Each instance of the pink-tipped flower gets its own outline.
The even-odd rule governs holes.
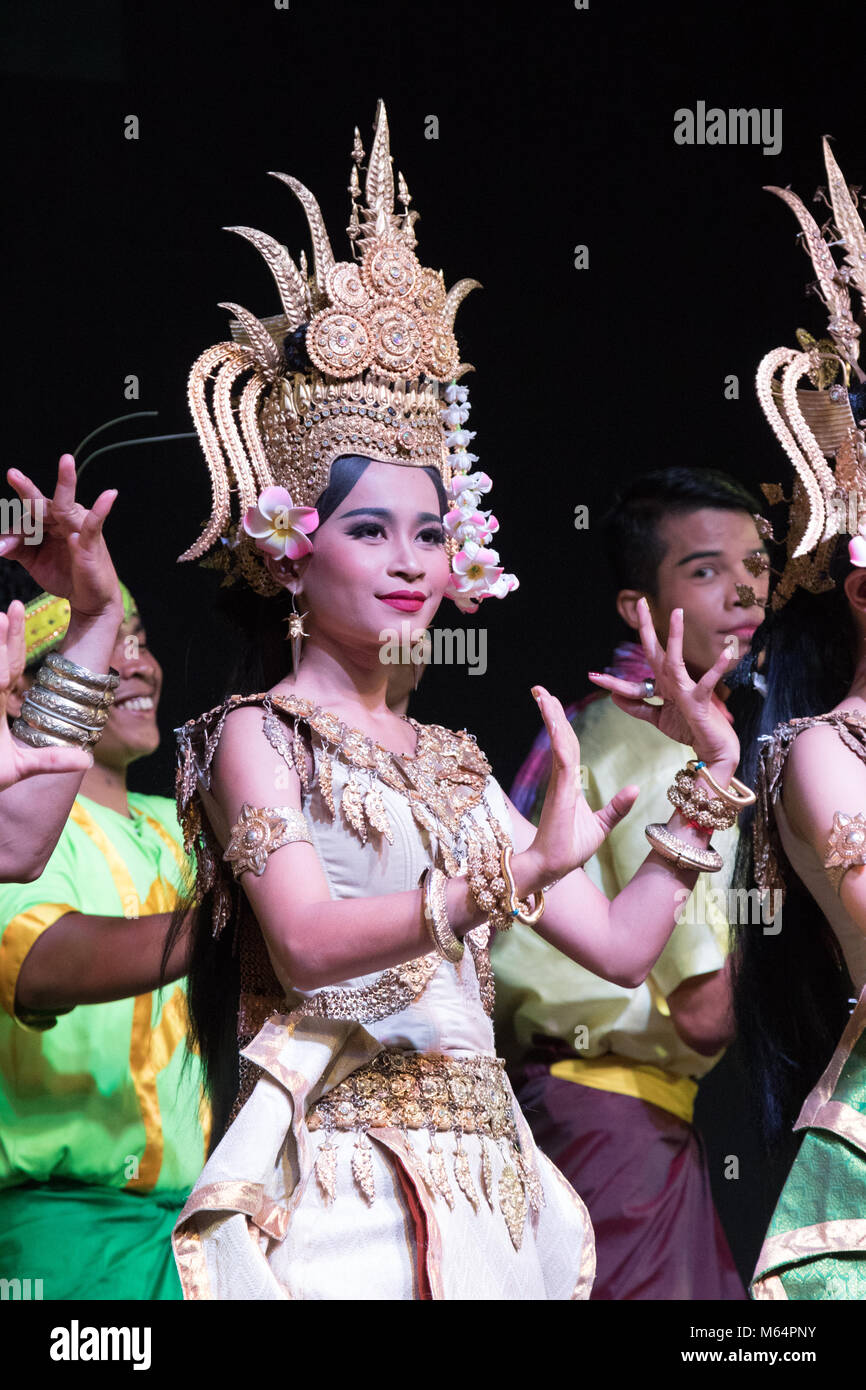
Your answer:
[[[467,491],[475,493],[485,493],[491,490],[492,481],[488,475],[480,470],[473,474],[455,473],[451,480],[450,487],[452,497],[462,504],[460,494]]]
[[[858,534],[851,539],[848,546],[850,562],[857,567],[866,567],[866,536]]]
[[[243,529],[255,542],[258,549],[275,558],[297,559],[312,552],[313,547],[308,537],[320,524],[317,509],[309,507],[295,507],[287,490],[280,487],[268,487],[261,493],[255,506],[248,509],[242,520]]]
[[[458,594],[470,596],[473,602],[483,596],[499,578],[503,572],[496,551],[484,549],[474,542],[467,542],[454,558],[452,567],[451,586]]]
[[[462,545],[468,541],[474,541],[482,546],[487,544],[499,527],[496,517],[478,510],[459,507],[453,509],[446,514],[443,522],[446,532]]]

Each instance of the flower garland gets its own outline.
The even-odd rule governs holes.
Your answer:
[[[439,412],[446,429],[445,439],[451,451],[453,474],[449,487],[450,499],[454,505],[444,518],[445,531],[458,547],[452,561],[451,590],[448,595],[462,612],[475,612],[483,599],[489,597],[501,598],[518,587],[517,576],[505,573],[500,565],[498,552],[486,547],[500,525],[492,512],[479,509],[481,496],[491,490],[491,478],[484,472],[469,473],[467,468],[478,461],[478,456],[467,451],[466,447],[475,437],[475,432],[463,428],[470,411],[467,388],[452,382],[444,392],[446,406]]]

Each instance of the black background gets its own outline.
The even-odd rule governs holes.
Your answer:
[[[268,169],[297,175],[319,198],[338,258],[346,256],[347,185],[354,124],[368,149],[376,98],[387,101],[393,153],[421,214],[418,251],[423,264],[483,281],[456,318],[462,357],[478,367],[469,384],[479,466],[491,473],[502,563],[521,577],[520,592],[467,620],[487,627],[488,671],[478,678],[455,666],[429,670],[413,713],[474,732],[507,786],[538,727],[529,688],[537,680],[567,700],[580,697],[617,636],[595,523],[621,479],[671,462],[723,467],[753,485],[786,476],[783,463],[750,386],[761,355],[792,340],[795,327],[825,328],[792,215],[761,186],[790,184],[808,201],[822,178],[820,135],[830,133],[848,180],[866,179],[861,62],[866,26],[859,3],[802,9],[780,4],[617,4],[604,0],[500,6],[364,4],[219,0],[186,5],[6,0],[0,21],[4,158],[4,458],[49,488],[58,456],[103,422],[137,409],[160,412],[98,440],[190,430],[184,387],[192,360],[225,335],[227,298],[263,316],[280,308],[268,270],[254,250],[219,228],[251,224],[285,241],[293,255],[309,243],[302,209]],[[174,726],[222,698],[229,653],[227,632],[212,612],[215,574],[174,560],[196,537],[210,506],[207,473],[196,440],[118,450],[93,461],[81,481],[85,501],[107,485],[120,488],[108,535],[118,569],[138,598],[153,649],[166,670],[160,754],[132,771],[132,786],[171,794]],[[701,1111],[720,1208],[744,1273],[750,1273],[778,1180],[755,1144],[744,1107],[748,1081],[729,1057],[702,1088]],[[703,100],[708,106],[783,108],[783,149],[772,158],[751,146],[676,146],[673,112]],[[126,375],[139,376],[140,400],[124,400]],[[728,1154],[740,1157],[739,1180],[722,1178]],[[574,269],[574,246],[589,247],[589,269]],[[589,506],[589,529],[574,529],[576,505]],[[724,399],[727,375],[739,377],[740,399]],[[127,115],[139,117],[139,139],[123,138]],[[424,138],[427,116],[439,117],[438,140]],[[463,620],[448,604],[438,622],[453,627]]]

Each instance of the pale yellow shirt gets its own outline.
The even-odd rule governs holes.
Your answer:
[[[688,1047],[677,1035],[665,1000],[683,981],[724,967],[728,936],[725,895],[733,868],[737,830],[714,834],[713,843],[726,860],[721,873],[700,876],[693,896],[647,980],[636,989],[626,989],[592,974],[519,923],[496,939],[492,954],[497,994],[497,1035],[507,1056],[526,1050],[536,1033],[563,1039],[587,1059],[613,1053],[637,1063],[651,1064],[681,1076],[700,1077],[710,1070],[723,1054],[705,1058]],[[650,850],[643,829],[648,822],[667,822],[673,809],[665,792],[694,751],[663,736],[649,723],[635,720],[604,697],[579,711],[572,722],[580,741],[583,791],[593,809],[600,809],[624,784],[639,784],[641,791],[635,806],[584,867],[593,882],[611,899],[633,876]],[[637,916],[633,928],[640,933],[641,923]]]

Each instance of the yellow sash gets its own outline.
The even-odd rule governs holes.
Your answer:
[[[612,1053],[593,1059],[569,1058],[553,1064],[549,1069],[553,1076],[585,1086],[634,1097],[661,1108],[692,1124],[697,1083],[688,1077],[682,1077],[648,1064],[636,1064]]]

